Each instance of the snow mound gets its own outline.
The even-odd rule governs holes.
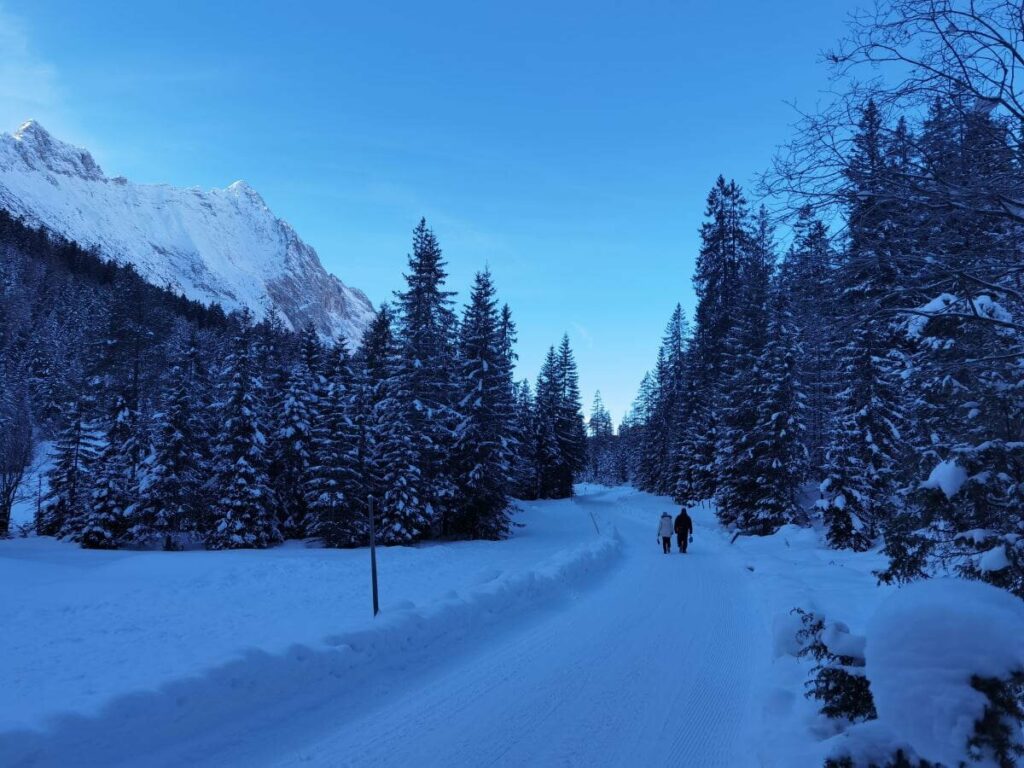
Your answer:
[[[953,460],[946,460],[939,463],[931,472],[927,480],[922,484],[922,488],[929,489],[940,489],[950,499],[958,493],[968,478],[967,472]]]
[[[1024,604],[1010,593],[980,582],[949,579],[936,579],[912,584],[898,591],[880,606],[867,628],[866,671],[876,703],[880,725],[874,729],[886,729],[907,742],[923,759],[956,766],[966,759],[967,742],[986,707],[987,697],[970,686],[972,676],[1006,678],[1013,670],[1024,669]]]

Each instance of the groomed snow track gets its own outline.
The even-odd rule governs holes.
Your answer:
[[[401,609],[379,619],[370,631],[329,637],[324,648],[295,647],[283,656],[254,652],[208,673],[114,701],[98,717],[68,716],[52,721],[45,730],[0,734],[0,766],[170,766],[175,765],[384,766],[592,765],[738,766],[757,765],[753,735],[758,720],[753,687],[770,655],[770,639],[749,584],[750,575],[711,523],[700,520],[692,553],[663,556],[654,539],[656,517],[667,501],[609,489],[572,501],[593,513],[604,533],[531,571],[497,579],[464,596],[452,595],[426,608]]]

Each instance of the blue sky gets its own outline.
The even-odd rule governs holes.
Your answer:
[[[400,286],[412,228],[422,214],[432,223],[449,260],[452,287],[465,293],[474,271],[488,264],[520,327],[521,374],[533,378],[547,347],[568,331],[578,357],[586,408],[598,388],[618,421],[652,363],[661,333],[676,301],[693,313],[691,280],[706,192],[720,172],[749,186],[796,119],[788,100],[808,109],[823,97],[829,79],[817,56],[835,41],[857,0],[694,2],[302,2],[64,2],[0,3],[0,130],[13,131],[22,120],[35,117],[58,137],[89,147],[108,175],[123,174],[136,181],[214,187],[244,178],[317,249],[326,267],[379,302]]]

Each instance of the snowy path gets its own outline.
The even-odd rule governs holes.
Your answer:
[[[770,638],[747,571],[720,531],[698,518],[694,549],[689,555],[663,556],[654,539],[656,518],[667,502],[626,490],[610,490],[579,498],[573,505],[592,511],[605,529],[618,529],[623,549],[604,575],[553,571],[570,585],[551,594],[540,589],[537,604],[500,600],[485,621],[455,613],[451,621],[467,623],[469,629],[428,639],[407,632],[371,663],[345,668],[338,652],[299,648],[283,656],[255,652],[206,676],[121,699],[98,719],[70,715],[43,735],[16,734],[0,751],[0,763],[20,765],[218,765],[330,766],[645,765],[730,766],[758,764],[754,742],[758,718],[754,686],[771,657]],[[352,655],[364,651],[346,637]]]
[[[274,763],[284,766],[315,765],[471,765],[744,766],[757,764],[750,735],[756,716],[752,687],[759,664],[768,660],[769,644],[747,586],[748,574],[726,551],[720,533],[699,526],[694,550],[688,555],[661,556],[654,539],[656,500],[629,495],[629,504],[643,503],[643,509],[626,509],[611,499],[584,499],[606,524],[615,523],[625,540],[625,558],[618,571],[567,609],[505,637],[409,690],[403,697]]]

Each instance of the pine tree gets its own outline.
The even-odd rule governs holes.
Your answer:
[[[614,453],[614,428],[611,416],[604,404],[600,391],[596,391],[587,425],[588,435],[588,460],[587,479],[593,482],[611,485],[618,483]]]
[[[753,505],[743,513],[737,523],[740,529],[756,535],[769,535],[786,523],[805,521],[799,502],[799,491],[805,476],[808,456],[805,444],[805,399],[801,389],[797,361],[800,354],[798,337],[789,308],[789,297],[783,290],[775,289],[773,297],[766,342],[756,367],[757,384],[755,390],[757,409],[751,444],[751,469],[757,483]]]
[[[278,542],[281,538],[272,506],[272,493],[267,472],[266,445],[262,417],[262,385],[255,367],[254,332],[246,316],[235,339],[231,355],[226,363],[224,397],[221,407],[223,426],[216,445],[215,454],[216,470],[213,527],[207,534],[206,546],[211,549],[221,549],[250,547],[261,548]]]
[[[151,455],[145,465],[138,488],[138,500],[132,519],[128,539],[134,543],[158,543],[166,549],[176,548],[175,533],[196,532],[199,526],[199,507],[201,503],[201,474],[203,456],[197,441],[199,437],[191,390],[194,383],[186,359],[171,369],[165,401],[156,421],[156,438]]]
[[[639,449],[635,480],[637,487],[644,492],[656,493],[661,479],[664,459],[669,457],[670,444],[669,425],[664,422],[665,415],[661,406],[665,399],[663,392],[667,378],[666,370],[667,366],[664,346],[659,348],[654,368],[646,381],[647,389],[644,393],[645,401],[643,405],[645,413],[644,428]]]
[[[535,428],[532,444],[532,457],[538,476],[538,498],[566,498],[571,495],[572,483],[572,471],[570,463],[562,454],[562,444],[558,438],[559,420],[564,412],[562,405],[563,389],[559,372],[559,360],[554,347],[550,347],[537,379],[535,403]]]
[[[638,485],[641,489],[661,494],[671,494],[677,486],[680,467],[678,458],[686,412],[684,408],[684,393],[688,384],[687,373],[688,325],[681,306],[677,304],[665,330],[653,375],[650,411],[646,425],[637,476]]]
[[[814,216],[810,207],[805,205],[798,213],[793,228],[793,241],[782,262],[779,273],[780,289],[788,298],[793,329],[796,333],[800,351],[797,361],[800,382],[807,399],[807,426],[806,441],[809,454],[809,465],[816,474],[823,469],[828,441],[831,411],[835,399],[837,374],[833,352],[836,347],[838,286],[833,274],[836,266],[836,256],[825,225]]]
[[[828,498],[822,502],[830,546],[860,549],[869,545],[896,511],[903,443],[904,400],[899,377],[900,355],[892,316],[882,312],[896,301],[894,294],[906,280],[906,243],[903,239],[900,212],[886,192],[890,170],[881,116],[873,101],[869,101],[863,112],[846,173],[850,183],[849,244],[836,278],[841,281],[841,307],[846,316],[847,336],[834,353],[845,389],[838,395],[826,463],[827,477],[821,488]]]
[[[676,502],[685,507],[693,506],[713,497],[716,491],[717,471],[715,450],[717,445],[717,420],[714,404],[708,401],[704,387],[706,382],[700,369],[701,363],[695,350],[691,350],[687,357],[687,376],[682,401],[682,408],[685,415],[680,432],[680,438],[675,449],[677,464],[676,476],[677,480],[673,495]]]
[[[534,396],[528,380],[524,380],[517,383],[514,388],[515,415],[511,433],[516,443],[512,474],[514,496],[521,499],[530,500],[538,498],[540,493],[540,466],[537,460],[538,426]]]
[[[774,257],[772,235],[764,208],[759,215],[756,233],[750,237],[745,251],[740,255],[739,284],[734,303],[732,322],[724,338],[720,358],[717,390],[714,394],[719,418],[715,447],[715,479],[717,514],[722,524],[743,526],[741,522],[756,520],[760,486],[755,448],[759,401],[758,383],[761,376],[759,366],[766,341],[768,286]]]
[[[496,379],[499,383],[496,395],[495,411],[499,418],[503,443],[513,465],[519,450],[519,442],[521,435],[518,431],[518,424],[516,384],[514,377],[516,362],[518,358],[515,348],[518,339],[516,326],[509,305],[503,303],[498,328],[498,370]],[[509,481],[515,484],[512,474]]]
[[[136,420],[125,399],[119,396],[115,401],[106,431],[104,444],[95,463],[94,480],[90,501],[85,510],[80,531],[77,535],[83,547],[95,549],[112,549],[119,545],[128,528],[131,501],[136,469],[131,464],[132,457],[139,454],[132,447],[136,439]]]
[[[429,499],[429,486],[421,471],[421,442],[414,432],[413,417],[419,414],[407,386],[405,363],[392,327],[393,316],[388,306],[383,306],[376,315],[364,339],[363,354],[366,371],[367,441],[369,448],[366,479],[376,501],[378,540],[385,544],[406,544],[425,538],[431,534],[435,518]]]
[[[457,325],[452,299],[453,293],[443,289],[447,275],[441,249],[434,234],[422,219],[413,234],[413,253],[409,258],[409,271],[405,276],[408,289],[397,294],[397,337],[399,341],[401,386],[392,387],[391,397],[408,397],[412,408],[408,412],[410,438],[418,442],[415,451],[423,484],[418,490],[430,514],[434,515],[443,532],[448,532],[449,516],[455,503],[456,487],[449,469],[448,459],[454,453],[459,415],[453,406],[457,390],[455,378],[455,344]]]
[[[52,469],[47,473],[48,494],[35,521],[36,532],[40,535],[77,539],[82,529],[85,509],[88,503],[97,449],[94,427],[85,414],[88,409],[83,396],[70,401],[65,425],[55,441]]]
[[[508,492],[511,484],[512,454],[507,440],[509,392],[507,348],[502,336],[502,319],[498,312],[493,283],[488,270],[477,274],[460,329],[459,357],[460,363],[460,398],[456,407],[462,415],[455,452],[456,480],[459,489],[458,508],[448,529],[453,533],[476,538],[498,539],[507,535],[510,524],[507,511],[509,506]]]
[[[317,422],[310,431],[310,462],[305,489],[306,503],[310,516],[310,534],[319,537],[329,546],[354,546],[364,541],[368,530],[365,512],[365,500],[368,490],[364,485],[359,466],[359,425],[356,413],[357,403],[356,377],[344,340],[338,340],[330,351],[327,369],[327,385],[320,403]]]
[[[951,317],[910,317],[906,324],[913,345],[906,380],[912,396],[916,471],[907,484],[908,508],[886,527],[886,551],[892,563],[885,577],[899,581],[929,572],[951,570],[1024,595],[1024,544],[1018,536],[1024,521],[1021,487],[1024,480],[1024,450],[1018,438],[1024,428],[1024,400],[1020,393],[1019,360],[1005,352],[1016,333],[986,321],[992,316],[1021,318],[1021,305],[1000,286],[1015,290],[1019,261],[1019,226],[958,202],[944,207],[925,205],[912,212],[924,255],[912,284],[926,288],[904,304],[937,307]],[[1018,187],[1024,182],[1011,147],[1006,124],[975,107],[973,99],[954,93],[933,103],[918,142],[920,168],[937,185],[957,189],[966,201],[982,199],[996,186],[1014,178]],[[961,474],[966,479],[958,489],[939,487],[933,475],[944,471]],[[996,570],[981,567],[983,554],[1002,551],[1006,565]]]
[[[822,488],[829,498],[823,505],[829,544],[836,548],[867,549],[895,510],[902,441],[900,426],[902,420],[900,386],[896,368],[888,355],[889,349],[868,326],[857,330],[842,352],[840,375],[847,385],[840,393],[826,466],[827,476]]]
[[[282,365],[271,392],[272,404],[270,409],[273,426],[269,449],[269,476],[275,495],[282,532],[287,536],[301,538],[309,533],[308,487],[312,460],[314,424],[324,422],[329,405],[325,400],[327,386],[325,378],[325,350],[312,324],[308,324],[300,334],[300,363]]]
[[[578,368],[566,333],[563,337],[558,354],[558,374],[561,391],[559,415],[556,432],[560,445],[560,451],[574,476],[583,470],[586,460],[586,435],[579,384]]]
[[[698,299],[690,370],[696,375],[690,400],[699,403],[692,412],[696,422],[686,425],[691,432],[685,452],[680,458],[679,475],[688,477],[683,481],[689,488],[713,495],[717,491],[719,429],[721,404],[717,401],[723,387],[725,342],[734,322],[738,288],[741,284],[741,269],[752,248],[752,237],[746,201],[739,186],[720,177],[709,194],[705,214],[707,219],[701,228],[701,245],[694,277],[694,286]]]

